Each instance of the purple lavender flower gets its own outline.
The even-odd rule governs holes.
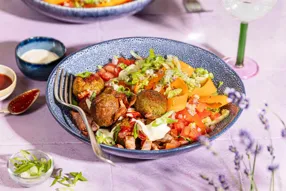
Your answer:
[[[286,128],[282,129],[281,134],[282,137],[285,138],[286,138],[286,129],[284,129]]]
[[[225,190],[228,190],[229,188],[228,184],[227,183],[224,175],[219,175],[219,178],[218,178],[222,188]]]
[[[235,154],[234,160],[235,170],[238,170],[236,171],[240,170],[240,163],[243,158],[243,156],[239,154],[239,153],[236,147],[232,146],[229,146],[229,150]]]
[[[274,150],[273,146],[271,145],[266,147],[268,148],[267,149],[271,156],[273,156]]]
[[[266,117],[266,111],[267,110],[263,109],[259,112],[258,116],[261,122],[264,126],[265,129],[268,130],[270,126],[269,123],[269,121]]]
[[[244,172],[244,173],[248,178],[250,174],[250,173],[249,169],[245,169]]]
[[[244,130],[241,130],[239,134],[241,141],[246,147],[246,151],[251,151],[254,144],[254,142],[251,136],[248,131]]]
[[[238,170],[236,171],[240,170],[240,163],[243,158],[243,156],[238,153],[240,152],[236,152],[235,155],[234,162],[235,166],[235,170]]]
[[[227,87],[224,92],[228,97],[228,101],[233,103],[237,105],[242,109],[247,109],[249,106],[249,100],[250,99],[246,98],[245,94],[239,92],[232,88],[229,88]]]
[[[200,174],[200,176],[203,180],[207,181],[208,185],[212,185],[210,186],[214,187],[215,190],[217,190],[217,186],[215,185],[213,180],[207,177],[206,175]]]
[[[233,146],[229,146],[229,150],[234,153],[238,152],[237,151],[236,147]]]
[[[272,172],[276,171],[279,167],[279,165],[277,164],[270,164],[272,165],[268,166],[268,170]]]
[[[253,154],[257,155],[257,154],[261,153],[262,149],[262,146],[258,144],[257,143],[255,150],[254,149]]]

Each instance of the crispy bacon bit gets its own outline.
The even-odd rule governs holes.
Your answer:
[[[152,143],[153,142],[149,140],[145,140],[142,146],[142,149],[140,150],[151,150]]]
[[[124,147],[122,145],[118,144],[116,146],[117,148],[121,148],[124,149]]]
[[[174,139],[171,135],[167,134],[166,133],[165,137],[159,140],[157,140],[157,141],[165,143],[170,142]]]
[[[135,103],[137,99],[137,96],[136,95],[132,95],[129,102],[129,108],[133,106]]]
[[[88,136],[87,128],[86,127],[83,120],[82,119],[79,113],[74,111],[70,111],[72,117],[76,124],[77,128],[81,131],[83,135]],[[85,115],[87,116],[88,123],[89,123],[91,127],[94,132],[98,130],[99,128],[98,126],[92,119],[89,115]]]
[[[128,112],[127,111],[126,116],[132,118],[136,118],[141,117],[141,114],[140,113],[135,111],[130,111],[132,112]]]
[[[125,139],[125,147],[128,149],[135,150],[136,149],[135,138],[132,136],[126,136]]]
[[[151,146],[152,150],[159,150],[159,149],[156,143],[152,143]]]

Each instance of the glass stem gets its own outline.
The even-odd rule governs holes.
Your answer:
[[[246,41],[247,35],[248,23],[241,23],[240,25],[240,29],[239,42],[238,47],[237,58],[235,66],[238,67],[242,67],[245,65],[243,64],[244,60],[245,53]]]

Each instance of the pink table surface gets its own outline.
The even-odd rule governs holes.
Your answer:
[[[36,148],[50,153],[55,159],[56,167],[63,168],[65,172],[82,171],[89,181],[85,183],[79,183],[74,190],[105,190],[109,191],[130,190],[212,190],[207,184],[198,177],[198,173],[205,173],[216,180],[217,174],[224,173],[232,186],[232,190],[238,189],[230,179],[230,174],[224,169],[222,164],[203,148],[184,154],[158,160],[142,161],[124,159],[112,156],[109,157],[117,164],[115,168],[98,161],[94,156],[89,146],[79,141],[60,127],[50,114],[45,102],[45,92],[46,82],[41,82],[30,80],[24,77],[17,67],[14,56],[14,50],[19,41],[32,36],[50,36],[61,40],[68,48],[72,52],[91,44],[119,37],[136,36],[154,36],[174,39],[195,44],[210,50],[222,57],[224,55],[235,56],[239,27],[239,22],[226,13],[222,7],[219,0],[204,0],[203,3],[208,10],[212,8],[213,12],[200,14],[186,14],[181,0],[157,0],[140,14],[111,21],[103,21],[91,24],[79,25],[63,23],[50,19],[31,10],[18,0],[0,0],[0,63],[9,66],[16,71],[18,78],[17,88],[13,95],[7,100],[0,103],[0,108],[6,106],[9,99],[19,93],[32,88],[40,88],[41,96],[33,108],[27,114],[20,116],[8,116],[0,115],[0,191],[23,190],[9,178],[6,167],[7,157],[21,149]],[[250,24],[247,46],[247,55],[257,60],[260,66],[260,72],[255,78],[245,81],[247,93],[251,100],[251,109],[245,112],[234,126],[226,133],[213,143],[214,148],[218,150],[229,166],[233,169],[233,154],[227,150],[233,139],[235,145],[239,146],[238,131],[243,128],[252,132],[256,140],[265,146],[270,142],[257,117],[257,109],[263,105],[264,99],[270,104],[272,108],[286,118],[286,98],[286,83],[285,79],[286,65],[285,51],[286,47],[286,14],[285,1],[279,1],[274,10],[265,17]],[[276,159],[280,166],[279,173],[281,186],[286,183],[286,166],[283,162],[286,157],[286,141],[280,137],[281,126],[274,117],[270,116],[273,143],[275,147]],[[259,186],[259,190],[269,190],[268,184],[270,180],[270,174],[267,170],[267,166],[270,162],[270,158],[264,146],[264,152],[259,156],[256,172],[256,180]],[[38,191],[53,190],[62,186],[49,187],[52,181],[52,179],[38,186],[25,190]],[[246,177],[241,173],[242,181],[247,185]],[[281,190],[286,190],[285,184]]]

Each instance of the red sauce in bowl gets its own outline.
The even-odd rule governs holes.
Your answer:
[[[12,80],[8,76],[4,74],[0,74],[0,91],[5,89],[11,85],[12,84]]]

